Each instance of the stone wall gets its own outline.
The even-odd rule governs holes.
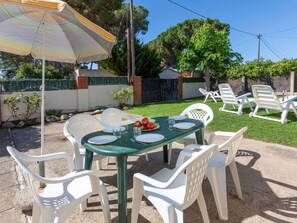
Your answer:
[[[223,80],[223,79],[218,81],[218,83],[229,83],[235,93],[235,94],[239,94],[243,93],[243,89],[245,89],[245,92],[251,92],[251,86],[260,84],[273,86],[272,87],[276,93],[280,93],[284,90],[286,90],[289,92],[292,90],[290,89],[291,83],[291,75],[294,75],[294,88],[292,92],[297,92],[297,73],[293,73],[285,76],[277,76],[265,78],[246,78],[246,80],[245,85],[243,79],[244,78],[233,79]]]

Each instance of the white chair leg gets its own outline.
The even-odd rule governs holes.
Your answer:
[[[183,223],[184,222],[183,219],[183,210],[178,210],[180,209],[175,208],[176,218],[176,222],[179,223]],[[173,222],[172,220],[170,223]]]
[[[40,221],[41,213],[41,209],[38,203],[34,202],[33,207],[32,219],[32,223],[39,223]]]
[[[106,188],[104,184],[100,179],[99,181],[99,192],[98,192],[101,205],[104,216],[105,223],[109,223],[111,222],[110,211],[109,205],[108,196]]]
[[[102,160],[98,160],[97,159],[96,164],[98,170],[102,169]]]
[[[161,206],[155,206],[160,214],[164,222],[165,223],[182,223],[184,222],[182,221],[178,221],[182,218],[183,221],[183,219],[183,212],[181,210],[175,209],[172,205],[168,204],[167,205]]]
[[[197,199],[198,204],[200,209],[201,214],[202,214],[203,221],[204,223],[208,223],[210,222],[209,219],[208,213],[205,201],[202,190],[201,190],[199,195]]]
[[[149,154],[145,153],[145,157],[147,162],[149,161],[148,155]]]
[[[229,164],[230,171],[233,178],[233,179],[236,189],[238,196],[241,199],[243,199],[242,194],[240,183],[239,175],[238,174],[237,168],[235,160]]]
[[[80,211],[82,212],[86,210],[87,208],[87,200],[83,201],[85,202],[80,203]]]
[[[137,223],[138,219],[138,217],[140,209],[141,202],[143,194],[143,187],[142,182],[134,178],[133,183],[133,193],[131,217],[131,223]]]
[[[206,176],[207,176],[211,185],[216,205],[220,219],[224,220],[228,220],[228,212],[227,201],[226,182],[226,176],[225,167],[220,168],[208,167],[206,172]]]
[[[238,110],[237,114],[240,115],[242,114],[243,104],[240,104],[238,108]]]

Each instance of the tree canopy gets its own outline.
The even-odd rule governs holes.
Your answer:
[[[159,35],[156,39],[147,44],[157,51],[163,62],[165,66],[173,67],[176,68],[178,64],[179,58],[178,60],[179,53],[188,48],[188,42],[192,37],[197,29],[206,23],[208,24],[216,30],[225,30],[228,36],[229,34],[229,25],[221,23],[217,20],[207,19],[208,20],[196,19],[192,19],[190,20],[186,20],[182,23],[180,23],[175,26],[170,28],[164,32]]]
[[[135,72],[137,76],[141,76],[145,78],[153,78],[158,76],[162,69],[161,60],[156,51],[152,49],[140,42],[140,40],[136,39],[135,44]],[[111,58],[101,62],[100,65],[104,68],[113,71],[120,76],[127,76],[127,42],[125,38],[116,44],[113,49]]]

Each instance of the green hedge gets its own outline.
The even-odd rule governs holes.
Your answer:
[[[40,87],[42,82],[40,79],[36,80],[35,80],[29,79],[31,80],[15,80],[3,81],[0,83],[1,85],[1,91],[12,92],[36,91],[40,91]],[[64,80],[55,79],[51,80],[45,80],[45,89],[46,91],[55,90],[63,90],[76,89],[76,81],[74,80]]]
[[[127,76],[121,76],[119,77],[89,77],[88,79],[89,85],[113,85],[124,84],[128,84],[128,81]]]
[[[183,83],[187,83],[200,82],[205,82],[204,78],[202,77],[195,77],[191,78],[183,78]]]

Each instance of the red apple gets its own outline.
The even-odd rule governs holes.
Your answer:
[[[142,119],[142,125],[145,126],[149,123],[149,119],[146,117]]]
[[[141,127],[142,125],[143,124],[139,121],[136,121],[134,124],[135,127]]]

